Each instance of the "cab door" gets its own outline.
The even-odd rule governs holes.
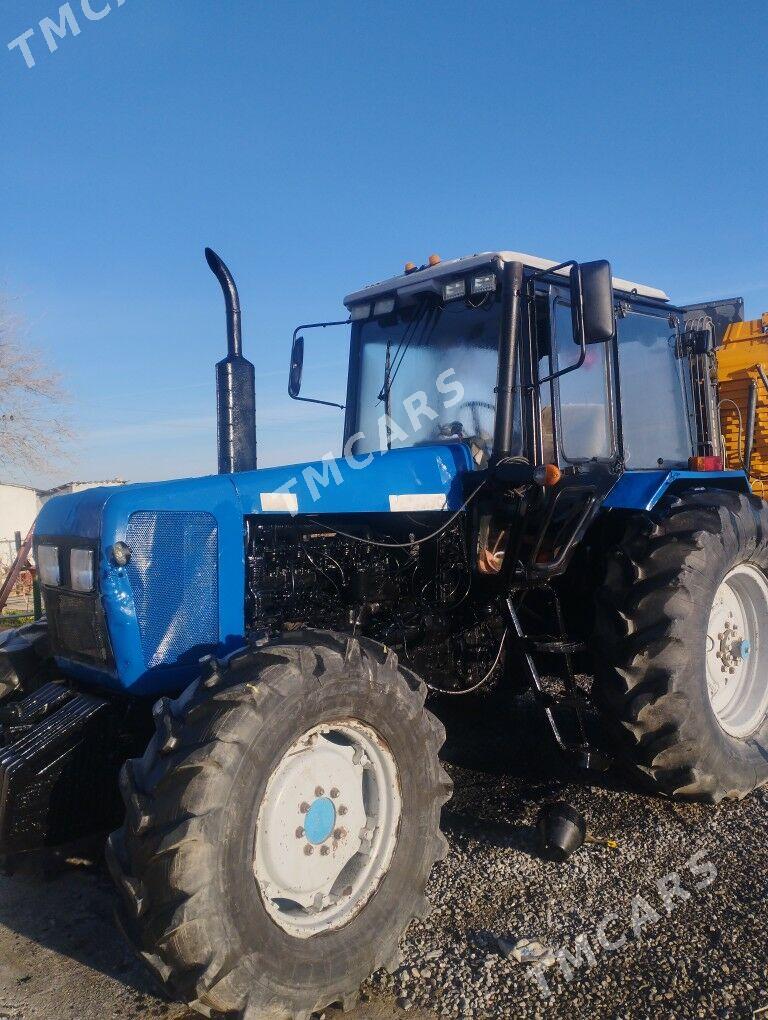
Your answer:
[[[588,346],[584,363],[576,368],[580,353],[580,347],[574,342],[569,293],[566,289],[550,285],[547,297],[547,318],[545,334],[541,320],[537,331],[539,335],[538,368],[540,398],[541,456],[545,463],[555,463],[562,468],[567,466],[612,465],[618,456],[614,410],[615,402],[614,342],[599,343]]]

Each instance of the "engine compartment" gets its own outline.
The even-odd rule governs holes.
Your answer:
[[[431,684],[453,690],[474,684],[503,662],[499,652],[504,627],[495,601],[492,583],[473,570],[468,515],[462,512],[446,527],[443,514],[404,515],[395,523],[391,515],[366,518],[364,524],[356,523],[353,517],[312,519],[301,517],[273,519],[254,517],[247,519],[247,624],[250,631],[265,629],[272,635],[306,626],[368,636],[395,649],[401,660]]]

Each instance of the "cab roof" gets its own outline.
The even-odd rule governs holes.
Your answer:
[[[348,307],[359,302],[395,292],[404,297],[429,289],[429,281],[466,272],[485,266],[496,260],[503,262],[519,262],[528,267],[538,270],[552,269],[561,263],[525,253],[510,251],[496,251],[443,261],[433,266],[429,266],[370,285],[349,294],[344,299],[344,304]],[[613,286],[617,290],[661,301],[669,301],[669,297],[663,290],[623,279],[614,277]],[[568,268],[557,271],[567,277]]]

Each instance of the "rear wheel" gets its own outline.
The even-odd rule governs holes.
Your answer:
[[[596,632],[592,647],[598,659],[595,695],[617,738],[623,759],[658,790],[677,796],[710,801],[742,797],[768,779],[768,510],[762,500],[734,493],[700,492],[666,497],[653,514],[629,516],[622,539],[606,558],[603,583],[598,592]]]
[[[413,916],[426,912],[425,885],[433,863],[444,855],[446,843],[439,830],[440,807],[450,794],[450,782],[436,756],[445,736],[442,726],[424,707],[425,685],[413,674],[399,667],[395,655],[377,644],[313,632],[288,635],[282,643],[234,656],[225,666],[218,665],[174,702],[162,701],[156,707],[157,732],[142,759],[128,762],[121,780],[128,813],[123,828],[110,838],[108,860],[123,895],[123,927],[148,964],[174,994],[204,1013],[253,1018],[304,1018],[334,1002],[353,1004],[361,982],[375,969],[398,963],[398,938]]]

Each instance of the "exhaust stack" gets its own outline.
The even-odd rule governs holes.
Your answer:
[[[228,351],[226,357],[216,364],[218,469],[219,474],[252,470],[257,468],[257,454],[255,420],[255,372],[253,364],[242,356],[241,323],[239,296],[233,277],[223,260],[211,249],[206,247],[205,252],[206,261],[219,282],[223,292],[226,310]]]

